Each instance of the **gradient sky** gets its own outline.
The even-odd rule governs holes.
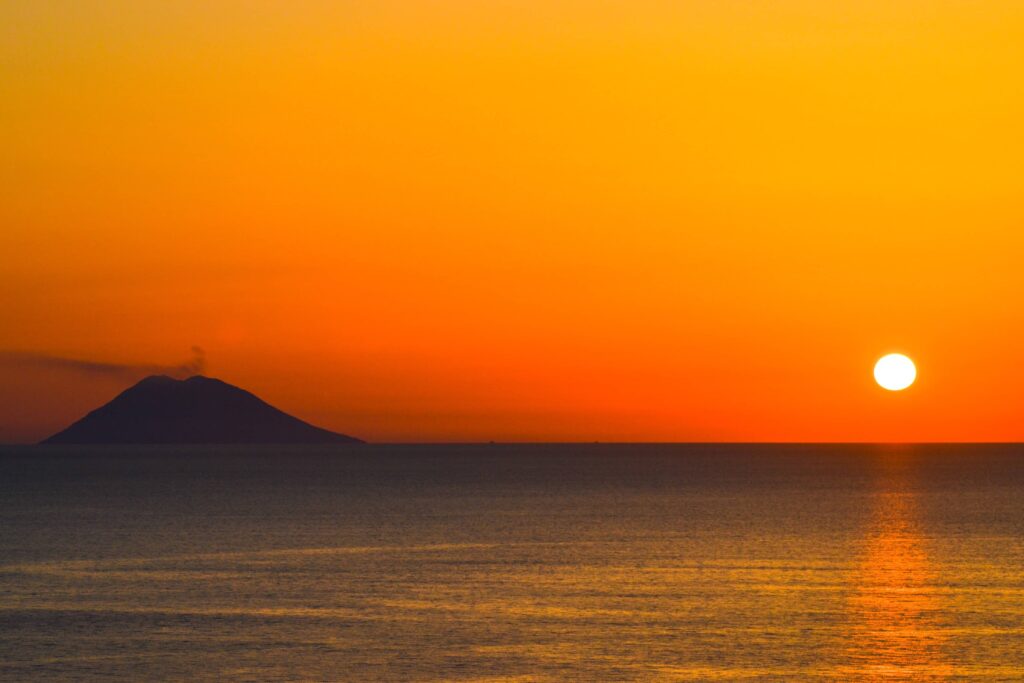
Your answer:
[[[25,361],[32,354],[116,364],[179,365],[203,348],[209,375],[237,384],[313,423],[374,440],[1024,440],[1024,3],[1014,0],[576,0],[170,1],[13,0],[0,6],[0,442],[40,439],[130,385],[133,374]],[[889,351],[905,351],[919,364],[919,383],[899,395],[883,391],[871,379],[873,361]]]

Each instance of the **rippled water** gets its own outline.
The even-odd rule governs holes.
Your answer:
[[[1024,448],[1003,446],[379,446],[334,448],[0,449],[0,680],[143,679],[405,681],[821,680],[1024,680]]]

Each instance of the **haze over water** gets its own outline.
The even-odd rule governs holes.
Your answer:
[[[1012,680],[1024,670],[1024,505],[1024,449],[1018,446],[491,445],[298,448],[11,448],[0,450],[0,680],[142,679],[415,681],[700,680]]]

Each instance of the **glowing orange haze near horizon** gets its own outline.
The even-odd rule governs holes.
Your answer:
[[[206,350],[210,373],[315,423],[373,440],[1019,440],[1023,438],[1024,167],[1024,4],[1012,1],[857,0],[583,1],[177,2],[9,2],[0,11],[0,349],[115,362],[175,363],[195,344]],[[126,381],[0,364],[0,442],[39,439],[120,391]],[[921,373],[914,387],[894,395],[874,385],[873,361],[892,350],[910,354]]]

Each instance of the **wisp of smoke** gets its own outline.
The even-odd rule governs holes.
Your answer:
[[[195,345],[191,350],[193,355],[191,360],[176,365],[114,363],[94,361],[23,351],[0,351],[0,364],[57,371],[64,371],[99,377],[128,380],[138,379],[150,375],[166,375],[180,379],[202,373],[206,366],[204,350]]]

